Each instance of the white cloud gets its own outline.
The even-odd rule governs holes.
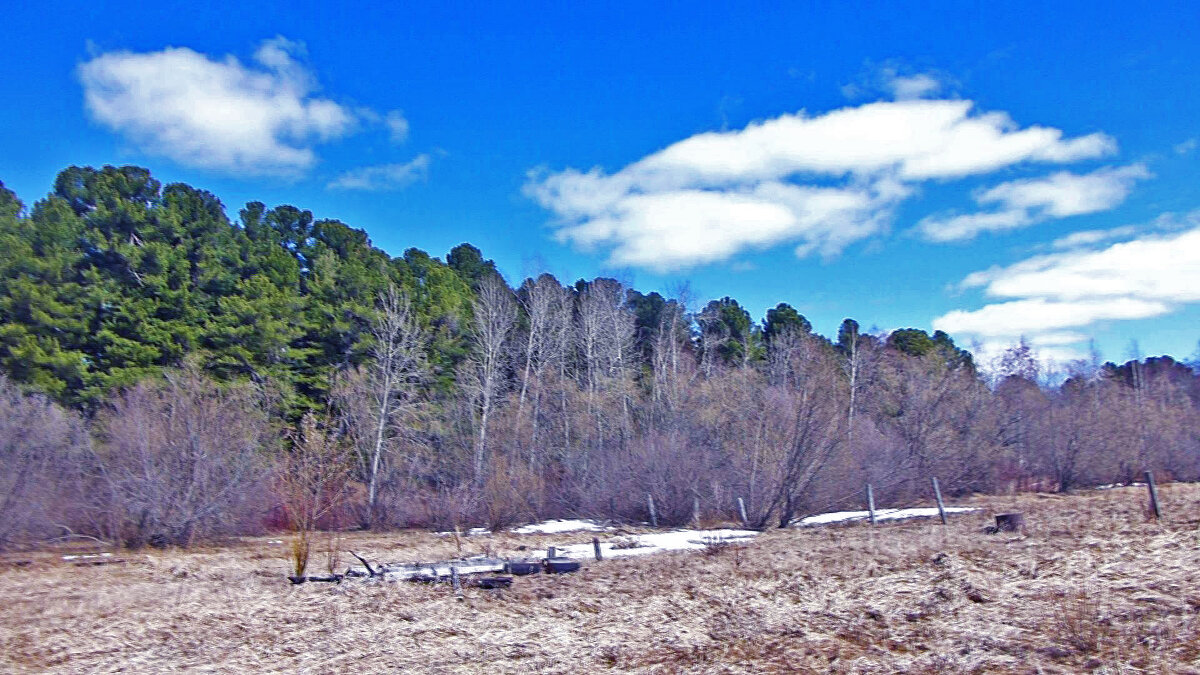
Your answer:
[[[396,144],[402,143],[407,139],[409,132],[409,122],[401,110],[393,110],[388,112],[384,120],[387,127],[389,129],[391,141]]]
[[[1004,113],[976,113],[970,100],[911,100],[873,103],[812,116],[799,112],[752,124],[741,130],[703,133],[684,139],[610,174],[598,168],[585,172],[574,169],[530,174],[525,193],[556,214],[558,239],[589,249],[608,248],[612,264],[671,270],[729,258],[740,251],[794,241],[801,256],[814,251],[828,255],[887,228],[895,206],[911,195],[917,182],[983,174],[1024,162],[1061,163],[1102,156],[1116,150],[1112,137],[1098,133],[1067,139],[1059,129],[1036,126],[1020,128]]]
[[[157,52],[141,53],[118,51],[98,55],[78,68],[88,112],[101,124],[124,135],[147,152],[166,156],[184,165],[214,170],[248,174],[297,175],[316,163],[313,145],[341,137],[354,129],[357,123],[355,112],[329,99],[314,96],[316,80],[301,60],[304,45],[279,37],[264,42],[253,55],[254,66],[245,65],[231,55],[218,60],[187,48],[173,46]]]
[[[962,215],[927,217],[918,223],[917,229],[927,240],[942,242],[969,239],[983,232],[1009,230],[1027,226],[1049,219],[1099,212],[1113,208],[1126,199],[1137,181],[1151,176],[1145,165],[1135,164],[1122,167],[1106,167],[1087,174],[1077,174],[1061,171],[1042,178],[1017,180],[1000,184],[976,195],[974,200],[981,205],[998,204],[1001,210]]]
[[[1036,343],[1042,343],[1037,339],[1046,331],[1056,331],[1090,325],[1104,320],[1149,318],[1170,312],[1170,308],[1166,303],[1127,297],[1058,301],[1039,298],[1024,299],[986,305],[982,309],[971,311],[955,310],[936,319],[933,324],[934,328],[955,335],[967,334],[980,338],[1011,338],[1015,336],[1033,336]]]
[[[925,73],[903,76],[891,71],[886,79],[885,84],[896,100],[908,100],[924,98],[940,92],[942,88],[942,82],[933,76]]]
[[[1198,146],[1198,140],[1195,138],[1190,138],[1174,146],[1174,151],[1178,154],[1183,155],[1188,154],[1195,150]]]
[[[959,241],[972,238],[981,232],[992,231],[1004,231],[1026,227],[1034,222],[1030,213],[1023,209],[1010,209],[1001,211],[948,216],[933,216],[922,219],[917,226],[918,231],[929,241],[940,242]]]
[[[1133,226],[1122,226],[1105,230],[1085,230],[1072,233],[1051,242],[1050,247],[1056,249],[1071,249],[1094,245],[1107,241],[1126,238],[1136,234],[1137,228]]]
[[[1200,213],[1189,216],[1191,228],[1178,233],[1145,235],[1096,250],[1080,249],[1033,257],[1012,265],[972,273],[961,282],[965,288],[982,288],[986,296],[1000,300],[975,310],[955,310],[933,320],[933,327],[961,338],[972,337],[986,342],[1008,344],[1025,335],[1034,345],[1059,346],[1082,340],[1083,332],[1102,322],[1149,318],[1168,314],[1187,304],[1200,302]],[[1104,231],[1102,238],[1080,237],[1081,242],[1101,241],[1114,231]]]
[[[855,82],[842,86],[842,92],[848,99],[857,99],[874,93],[883,94],[892,99],[900,101],[934,97],[956,83],[944,73],[927,71],[921,72],[915,70],[907,64],[898,60],[889,60],[880,65],[869,63]]]
[[[345,172],[326,185],[327,189],[373,191],[386,191],[399,189],[426,177],[431,159],[428,154],[422,154],[407,163],[388,164],[356,168]]]
[[[1141,163],[1123,167],[1105,168],[1083,175],[1066,172],[1058,172],[1045,178],[1013,181],[1001,184],[982,193],[976,200],[982,204],[999,203],[1010,209],[1022,209],[1039,210],[1049,217],[1063,217],[1097,212],[1113,208],[1127,197],[1136,181],[1151,177],[1149,172]]]

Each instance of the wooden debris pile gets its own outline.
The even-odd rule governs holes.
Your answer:
[[[294,584],[309,582],[327,582],[340,583],[343,579],[352,578],[376,579],[384,581],[407,581],[429,583],[452,582],[455,586],[464,585],[485,588],[504,588],[511,585],[513,576],[522,576],[544,572],[555,574],[576,572],[582,567],[580,561],[563,557],[531,558],[504,558],[484,556],[475,556],[453,560],[428,562],[407,563],[373,564],[352,550],[351,555],[358,559],[362,566],[348,568],[346,573],[320,576],[288,577]]]

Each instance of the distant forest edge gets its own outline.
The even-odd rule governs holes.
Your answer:
[[[396,258],[373,246],[365,232],[292,206],[247,203],[233,223],[217,196],[181,183],[162,186],[145,168],[66,168],[49,195],[28,209],[0,183],[0,457],[10,469],[0,480],[0,547],[78,533],[111,541],[185,543],[210,535],[250,532],[297,519],[298,477],[320,482],[312,499],[337,491],[338,499],[308,514],[326,524],[377,526],[490,524],[564,515],[646,519],[646,494],[653,495],[664,523],[685,523],[699,502],[703,517],[728,518],[738,497],[744,499],[752,526],[781,525],[824,507],[856,504],[863,484],[874,483],[881,503],[899,503],[923,493],[928,477],[937,476],[950,494],[1072,487],[1132,480],[1149,468],[1166,478],[1200,480],[1200,374],[1168,356],[1118,364],[1079,363],[1050,383],[1024,343],[982,368],[945,333],[906,329],[871,336],[847,318],[833,340],[819,335],[797,310],[782,302],[758,322],[729,296],[690,312],[689,299],[642,293],[606,277],[565,285],[547,273],[510,288],[481,250],[463,243],[441,260],[412,247]],[[311,471],[313,455],[324,467],[345,468],[344,479]]]

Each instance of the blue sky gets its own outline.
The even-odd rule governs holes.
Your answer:
[[[438,255],[467,240],[495,259],[510,281],[547,269],[566,281],[605,274],[669,294],[686,282],[696,303],[729,294],[759,317],[778,302],[790,302],[829,335],[845,316],[877,328],[943,328],[964,345],[996,350],[1025,335],[1049,358],[1064,360],[1083,354],[1091,338],[1108,359],[1157,354],[1191,355],[1200,339],[1200,121],[1200,11],[1187,2],[1141,7],[1090,2],[1016,5],[796,3],[738,5],[611,3],[582,8],[567,3],[398,7],[262,2],[237,8],[109,3],[8,7],[0,47],[6,70],[0,119],[0,179],[29,204],[47,193],[57,172],[68,165],[139,164],[164,182],[183,181],[219,195],[232,216],[247,200],[294,204],[367,230],[375,243],[396,255],[412,245]]]

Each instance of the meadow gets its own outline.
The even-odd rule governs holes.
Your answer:
[[[99,565],[80,565],[97,558],[64,560],[66,548],[7,554],[0,561],[0,670],[19,672],[495,672],[910,672],[1200,672],[1200,485],[1174,484],[1159,487],[1165,518],[1156,522],[1148,511],[1144,489],[1133,487],[1058,494],[974,497],[956,503],[981,510],[954,516],[945,527],[935,519],[766,531],[749,543],[710,546],[707,550],[588,562],[576,574],[518,577],[507,590],[464,589],[458,597],[448,585],[349,579],[340,584],[288,584],[287,540],[278,536],[231,540],[204,549],[115,551]],[[390,533],[350,533],[328,540],[337,551],[353,550],[374,561],[431,560],[480,553],[518,555],[524,550],[591,541],[592,532],[523,535],[510,532],[459,538],[414,530]],[[986,534],[995,513],[1018,510],[1028,518],[1025,533]],[[602,541],[647,531],[630,527],[598,534]],[[341,553],[332,561],[339,571],[356,561]],[[332,562],[315,555],[314,574]]]

